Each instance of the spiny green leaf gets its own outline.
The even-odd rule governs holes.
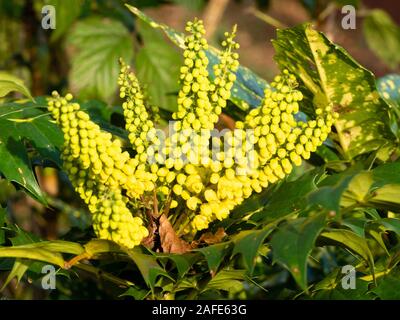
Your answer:
[[[16,234],[14,237],[9,238],[13,246],[19,246],[33,243],[37,243],[41,241],[41,239],[36,235],[26,231],[22,229],[17,225],[9,225],[8,227],[13,230]]]
[[[37,199],[45,204],[46,202],[34,175],[29,158],[25,141],[28,141],[41,156],[45,159],[50,159],[60,166],[59,149],[62,145],[63,137],[60,130],[55,124],[51,122],[49,116],[38,109],[40,105],[36,105],[32,103],[24,104],[19,104],[13,103],[4,105],[0,107],[0,127],[2,128],[0,132],[0,172],[10,181],[14,181],[21,185]]]
[[[259,212],[256,212],[250,219],[254,221],[261,221],[265,222],[272,221],[279,219],[287,215],[305,208],[308,204],[305,198],[311,191],[316,190],[316,180],[321,176],[322,172],[319,168],[315,170],[311,170],[301,176],[297,180],[291,181],[284,181],[280,184],[278,189],[268,196],[267,202],[263,209]]]
[[[287,223],[278,228],[277,232],[273,236],[271,241],[273,256],[274,260],[284,265],[291,273],[296,281],[303,290],[306,290],[307,284],[307,259],[314,246],[315,241],[325,225],[326,215],[324,211],[323,213],[305,218],[298,218]]]
[[[359,217],[361,218],[348,218],[344,220],[343,220],[342,224],[347,227],[349,228],[360,237],[364,237],[365,235],[365,227],[369,220],[363,217]]]
[[[349,250],[359,256],[366,261],[369,266],[372,273],[374,269],[374,262],[372,254],[365,239],[357,235],[353,232],[348,230],[340,229],[330,229],[332,230],[322,232],[320,236],[320,240],[324,242],[325,241],[329,244],[335,244],[343,247]]]
[[[360,154],[376,150],[385,145],[391,146],[395,138],[388,124],[388,114],[389,106],[378,94],[373,74],[359,64],[342,48],[329,41],[324,34],[312,29],[308,23],[300,26],[278,31],[277,39],[273,41],[276,52],[275,58],[281,68],[287,68],[300,79],[301,89],[305,97],[302,107],[312,115],[314,107],[324,108],[331,103],[340,116],[335,123],[337,134],[337,141],[345,158],[351,159]]]
[[[28,191],[37,199],[43,203],[46,203],[44,196],[40,188],[32,171],[32,168],[24,145],[21,141],[21,135],[17,132],[15,127],[10,123],[2,122],[2,128],[3,134],[0,138],[0,172],[10,181],[14,181],[25,188]],[[16,136],[12,134],[16,132]]]
[[[267,236],[271,233],[273,229],[270,225],[260,230],[253,230],[243,231],[233,237],[232,240],[234,244],[232,255],[241,254],[246,268],[251,275],[254,269],[256,255],[257,255],[259,248],[262,244]]]
[[[371,187],[376,188],[389,184],[400,184],[400,174],[399,176],[400,168],[400,162],[396,160],[396,162],[385,163],[385,164],[380,165],[372,170],[372,174],[374,182],[373,186]]]
[[[146,296],[148,296],[150,292],[149,290],[142,289],[138,287],[132,286],[134,287],[131,287],[126,291],[119,296],[119,297],[130,296],[134,298],[136,300],[142,300],[146,298]]]
[[[364,231],[366,236],[368,236],[372,237],[383,250],[389,255],[389,253],[383,238],[383,236],[385,233],[385,229],[383,226],[376,223],[370,223],[366,224],[365,229]]]
[[[385,300],[399,300],[400,298],[400,284],[399,273],[397,272],[398,273],[389,274],[385,276],[378,280],[377,287],[373,288],[371,291],[377,295],[380,299]]]
[[[32,262],[28,260],[19,258],[15,260],[13,267],[3,285],[0,289],[0,291],[3,291],[5,287],[9,284],[12,279],[17,278],[17,283],[19,283]]]
[[[174,262],[178,272],[179,278],[182,278],[190,269],[194,263],[198,260],[199,256],[196,254],[191,253],[181,254],[172,254],[156,253],[155,255],[159,258],[164,259],[168,259]]]
[[[380,223],[380,224],[387,230],[395,232],[396,234],[400,236],[400,219],[390,218],[384,218],[376,222]]]
[[[308,201],[313,204],[319,205],[325,209],[333,211],[337,214],[339,211],[342,197],[354,175],[355,174],[345,172],[344,173],[335,175],[335,179],[331,179],[327,178],[322,181],[322,185],[320,185],[318,189],[308,195]],[[331,183],[327,181],[332,180]]]
[[[246,278],[246,270],[222,270],[216,274],[208,283],[206,287],[202,291],[204,292],[208,290],[220,290],[234,293],[243,289],[243,282]]]
[[[133,249],[131,250],[126,250],[126,252],[133,261],[137,266],[141,273],[147,285],[153,290],[154,290],[156,280],[160,276],[164,276],[172,280],[173,280],[165,270],[161,268],[157,261],[155,257],[151,255],[142,253],[137,249]]]
[[[223,242],[216,244],[212,245],[202,248],[196,250],[200,252],[205,256],[205,257],[207,261],[209,269],[214,275],[225,257],[230,252],[232,245],[230,242]]]
[[[398,173],[400,169],[400,163],[396,162],[391,163],[387,163],[379,166],[370,171],[363,171],[354,175],[342,197],[341,205],[346,207],[357,204],[362,205],[398,211],[400,208],[400,200],[398,196],[400,189],[400,179]]]

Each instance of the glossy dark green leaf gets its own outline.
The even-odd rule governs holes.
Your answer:
[[[377,287],[372,289],[371,291],[377,295],[380,299],[385,300],[399,300],[400,298],[400,281],[398,272],[393,274],[389,274],[379,279],[378,280]]]
[[[292,220],[279,227],[276,232],[272,237],[271,243],[274,261],[278,262],[285,266],[291,273],[298,284],[305,291],[307,287],[307,260],[310,253],[314,246],[315,242],[325,225],[326,217],[326,213],[322,213],[306,218],[297,218],[296,220]]]
[[[380,165],[372,170],[372,179],[374,180],[374,184],[372,186],[373,188],[377,188],[384,185],[391,184],[400,184],[400,174],[399,176],[400,168],[400,162],[396,160],[396,162],[387,163]]]
[[[37,183],[28,155],[26,141],[41,155],[43,159],[48,159],[60,165],[59,150],[62,144],[63,138],[60,130],[55,124],[50,121],[50,117],[37,108],[41,106],[32,103],[22,104],[15,104],[0,105],[0,127],[2,128],[0,132],[0,172],[10,181],[14,181],[25,188],[30,194],[43,203],[46,203],[42,193]]]
[[[0,138],[0,172],[10,181],[14,181],[23,187],[36,198],[45,204],[45,199],[42,192],[39,187],[35,177],[26,151],[25,146],[21,140],[21,135],[16,130],[15,126],[10,123],[0,123],[4,134]],[[12,134],[16,132],[16,135]]]
[[[208,266],[211,272],[215,274],[218,269],[218,268],[224,259],[230,252],[232,245],[230,242],[223,242],[218,244],[210,245],[209,246],[202,248],[196,250],[202,253],[207,261]]]
[[[323,208],[327,210],[334,211],[332,212],[338,213],[340,208],[341,200],[343,194],[348,187],[349,184],[353,177],[353,175],[349,174],[341,174],[341,179],[334,181],[334,184],[330,185],[326,183],[313,192],[309,193],[308,199],[309,203],[319,205]]]
[[[385,232],[385,228],[383,226],[376,223],[370,223],[365,225],[365,235],[370,237],[374,239],[379,246],[389,255],[389,253],[386,245],[384,239]]]
[[[400,236],[400,219],[390,218],[384,218],[378,221],[377,222],[381,224],[386,230],[394,232],[398,235]]]
[[[183,254],[164,254],[160,253],[160,254],[156,253],[158,254],[154,254],[159,258],[166,259],[168,259],[174,262],[178,272],[179,277],[182,278],[190,269],[194,263],[198,260],[199,256],[196,254],[191,253]]]
[[[246,278],[246,270],[222,270],[216,274],[207,284],[203,291],[212,290],[220,290],[234,293],[239,291],[243,289],[243,282]]]
[[[368,221],[368,219],[364,218],[347,218],[341,223],[345,226],[349,228],[360,237],[364,237],[365,235],[365,227]]]
[[[128,255],[136,265],[140,271],[147,285],[153,290],[157,279],[160,276],[164,276],[172,280],[173,280],[165,270],[161,268],[157,261],[156,257],[149,254],[145,254],[141,252],[137,249],[130,250],[125,250]]]
[[[315,153],[319,156],[327,163],[331,162],[340,161],[340,159],[338,155],[330,148],[327,145],[323,144],[320,146],[319,146]]]
[[[281,218],[287,215],[305,208],[309,205],[305,200],[306,196],[311,192],[316,189],[316,181],[322,173],[320,169],[312,170],[304,174],[294,181],[284,181],[280,184],[278,189],[271,194],[267,196],[267,202],[263,209],[259,212],[256,212],[251,218],[250,220],[266,222]]]
[[[270,193],[270,190],[266,189],[259,193],[253,194],[248,198],[246,199],[240,204],[233,209],[230,215],[231,218],[236,219],[241,219],[241,218],[257,211],[258,211],[264,207],[264,206],[268,201],[268,197]]]
[[[333,43],[322,33],[312,29],[310,25],[306,24],[300,26],[278,31],[277,39],[273,41],[276,52],[275,58],[281,68],[287,68],[299,78],[301,86],[305,99],[302,106],[311,114],[313,107],[325,107],[331,103],[340,116],[335,123],[337,134],[337,141],[345,158],[350,159],[360,154],[376,150],[385,145],[393,145],[394,136],[389,125],[389,105],[379,96],[373,74],[355,61],[344,49]]]
[[[252,274],[255,266],[255,261],[259,248],[263,243],[265,239],[273,230],[272,226],[268,226],[260,230],[255,230],[243,231],[239,233],[232,238],[234,245],[232,256],[239,254],[242,256],[245,266],[249,274]]]
[[[8,226],[15,234],[15,236],[9,238],[13,246],[18,246],[40,242],[41,240],[38,236],[32,233],[26,231],[22,229],[17,225],[10,225]]]

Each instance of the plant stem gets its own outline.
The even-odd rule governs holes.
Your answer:
[[[274,27],[278,29],[283,29],[288,27],[283,23],[269,15],[258,10],[254,8],[250,8],[249,11],[252,14],[261,20]]]

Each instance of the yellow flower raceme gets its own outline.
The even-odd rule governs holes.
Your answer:
[[[156,145],[159,143],[153,121],[152,120],[145,103],[143,94],[136,77],[133,72],[130,71],[130,67],[128,66],[120,59],[120,63],[121,67],[118,82],[120,86],[120,94],[121,98],[126,98],[126,101],[122,105],[124,111],[124,115],[126,123],[126,129],[129,134],[128,136],[133,148],[137,153],[136,158],[139,163],[146,164],[148,153],[147,153],[149,145]],[[158,118],[158,110],[153,108],[152,112],[154,117]]]
[[[141,218],[134,218],[132,214],[126,215],[121,212],[130,212],[118,196],[123,189],[130,198],[137,198],[145,192],[153,190],[152,173],[137,171],[137,161],[131,159],[128,152],[122,151],[120,140],[112,139],[112,135],[101,130],[99,126],[90,120],[89,116],[86,112],[82,111],[77,103],[71,103],[72,96],[69,94],[64,98],[54,91],[53,98],[49,99],[48,108],[63,131],[65,141],[62,155],[63,165],[68,174],[73,185],[82,198],[88,205],[90,211],[97,217],[104,212],[103,201],[111,194],[117,194],[114,198],[119,201],[113,215],[115,217],[121,214],[121,221],[130,230],[136,230],[141,224]],[[120,239],[119,243],[131,247],[141,242],[133,241],[138,236],[141,240],[146,234],[141,227],[139,235],[132,234],[128,237],[119,233],[122,229],[111,224],[109,229],[96,225],[100,220],[96,219],[94,224],[98,237],[104,238],[106,230],[112,235],[105,238],[110,239]],[[111,200],[113,206],[115,201]],[[130,241],[129,237],[133,237]]]
[[[49,101],[49,109],[64,132],[65,141],[63,154],[64,166],[76,190],[88,205],[93,215],[93,223],[96,233],[100,238],[109,239],[128,247],[138,245],[149,233],[143,223],[147,219],[141,214],[150,207],[142,199],[153,199],[156,194],[159,208],[169,208],[173,220],[182,224],[173,226],[185,236],[193,235],[196,231],[206,229],[212,221],[226,219],[231,211],[254,192],[258,192],[290,174],[294,166],[298,166],[314,152],[325,140],[337,115],[330,106],[316,109],[316,118],[305,122],[295,120],[303,97],[297,86],[296,78],[286,70],[275,78],[270,87],[265,90],[265,96],[260,106],[250,111],[243,121],[236,121],[236,129],[218,133],[223,137],[215,137],[213,129],[230,96],[238,66],[237,44],[234,40],[236,28],[230,33],[226,33],[219,56],[219,63],[213,67],[213,81],[209,78],[207,53],[208,45],[204,37],[205,30],[201,20],[196,19],[187,24],[186,31],[190,32],[185,38],[184,63],[180,71],[181,88],[177,98],[177,111],[173,113],[172,133],[163,140],[154,124],[154,109],[147,107],[138,80],[123,61],[118,82],[120,86],[120,97],[125,99],[123,107],[126,126],[134,157],[122,149],[120,141],[100,129],[76,103],[70,103],[72,96],[61,97],[56,94]]]

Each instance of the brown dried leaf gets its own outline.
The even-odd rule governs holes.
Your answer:
[[[236,129],[235,128],[235,123],[234,119],[227,115],[223,113],[221,114],[220,114],[218,122],[215,127],[219,130],[222,130],[226,128],[232,130]]]
[[[148,228],[149,234],[148,236],[144,238],[141,242],[142,245],[150,249],[153,249],[155,245],[155,239],[154,235],[157,228],[156,224],[153,222]]]
[[[199,240],[200,243],[203,242],[209,245],[218,243],[222,242],[222,239],[227,235],[224,230],[224,228],[220,227],[214,234],[210,232],[209,232],[202,234]]]
[[[190,251],[191,249],[190,245],[185,241],[179,238],[176,233],[166,215],[162,214],[159,220],[159,232],[161,245],[163,252],[168,253],[184,253]]]

